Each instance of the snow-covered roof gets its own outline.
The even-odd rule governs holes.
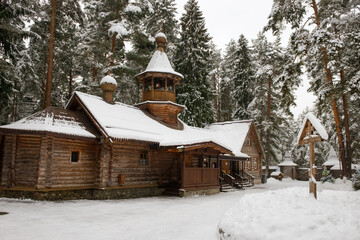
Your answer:
[[[116,80],[112,77],[108,75],[104,77],[103,77],[100,82],[100,85],[107,83],[113,84],[117,86],[117,84]]]
[[[336,154],[334,149],[331,146],[329,156],[327,161],[323,163],[323,166],[332,166],[338,164],[339,161]]]
[[[279,166],[298,166],[297,164],[292,161],[290,156],[289,152],[286,152],[284,157],[284,161],[281,163],[277,165]]]
[[[248,155],[242,152],[241,151],[243,147],[246,137],[249,131],[250,127],[252,123],[252,120],[246,120],[242,121],[232,121],[228,122],[216,123],[210,125],[206,127],[208,129],[217,132],[219,136],[221,141],[225,143],[228,147],[229,145],[233,151],[234,154],[240,157],[249,157]]]
[[[161,37],[165,39],[166,41],[167,38],[165,34],[161,32],[159,32],[155,35],[155,39]]]
[[[34,132],[49,132],[61,134],[91,138],[96,138],[94,132],[90,130],[85,121],[83,121],[82,116],[77,112],[65,109],[62,109],[54,107],[50,107],[44,110],[7,125],[0,126],[0,130],[14,130]]]
[[[325,129],[319,120],[310,112],[306,114],[303,121],[302,126],[298,134],[297,141],[298,143],[304,130],[305,127],[306,129],[306,123],[308,119],[312,125],[318,133],[323,140],[327,140],[328,139],[328,135]]]
[[[141,75],[148,72],[152,72],[169,73],[180,77],[183,78],[183,75],[175,71],[174,70],[171,65],[166,53],[162,51],[156,49],[147,67],[144,71],[136,76]]]
[[[142,111],[138,108],[117,102],[113,104],[106,103],[102,98],[92,95],[80,92],[73,93],[78,97],[81,102],[96,120],[104,132],[104,134],[111,138],[116,139],[135,140],[152,142],[157,143],[161,146],[183,146],[209,142],[211,142],[221,146],[233,152],[236,156],[245,157],[245,155],[232,148],[232,145],[228,145],[228,141],[224,141],[223,135],[215,131],[204,129],[191,127],[183,123],[184,127],[183,130],[172,129],[149,117]]]
[[[278,177],[276,176],[283,175],[281,172],[273,172],[269,175],[271,176]]]
[[[269,169],[272,170],[279,170],[279,167],[277,166],[269,166]],[[262,166],[262,170],[265,170],[266,168],[266,166]]]

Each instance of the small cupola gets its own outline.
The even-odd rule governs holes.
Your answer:
[[[114,103],[113,98],[113,94],[116,89],[117,85],[117,83],[115,79],[109,75],[103,77],[100,82],[100,86],[103,92],[103,100],[107,102],[112,104]]]
[[[183,79],[183,75],[175,71],[172,67],[166,53],[166,42],[167,40],[165,34],[160,32],[155,35],[155,39],[157,47],[146,69],[140,74],[136,75],[136,79],[142,84],[142,101],[144,102],[149,100],[152,101],[168,101],[175,102],[175,87],[181,83],[179,82]]]
[[[156,48],[146,70],[135,76],[138,82],[142,84],[142,103],[135,105],[138,107],[149,116],[167,126],[176,129],[183,129],[182,123],[178,120],[177,116],[184,108],[184,106],[177,104],[175,100],[176,96],[175,87],[181,83],[179,82],[183,79],[183,75],[175,71],[172,67],[166,53],[166,43],[167,39],[164,33],[160,32],[155,35]]]

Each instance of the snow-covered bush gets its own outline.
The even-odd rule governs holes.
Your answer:
[[[353,188],[356,190],[360,190],[360,170],[357,169],[355,173],[354,172],[352,180],[353,184]]]

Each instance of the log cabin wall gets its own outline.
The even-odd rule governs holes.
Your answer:
[[[253,126],[251,126],[248,134],[243,145],[242,152],[250,156],[250,160],[244,162],[244,166],[245,166],[244,170],[255,177],[255,183],[261,183],[261,171],[262,167],[261,158],[262,160],[261,151],[261,147],[257,137],[256,134],[255,130]]]
[[[160,179],[163,174],[166,174],[167,181],[168,181],[178,175],[178,171],[175,166],[174,169],[170,169],[171,165],[177,166],[177,160],[178,158],[176,154],[163,152],[159,150],[150,149],[149,144],[147,143],[127,141],[120,141],[113,144],[112,149],[112,160],[110,161],[109,172],[109,186],[118,186],[123,184],[119,184],[119,176],[124,174],[125,178],[124,185],[139,185],[158,184]],[[146,160],[139,160],[145,156]]]
[[[96,178],[97,157],[98,145],[96,142],[61,138],[60,138],[54,138],[47,148],[50,156],[52,153],[51,159],[52,163],[48,162],[45,166],[51,169],[51,174],[47,174],[47,179],[51,181],[51,187],[56,188],[79,187],[90,187],[95,186]],[[72,152],[78,152],[78,162],[72,162],[71,158]]]
[[[1,157],[1,177],[1,186],[7,186],[11,185],[10,182],[10,172],[11,166],[12,146],[12,141],[14,140],[13,136],[9,135],[2,135],[1,153],[0,157]]]
[[[40,155],[41,136],[34,136],[18,135],[16,142],[15,167],[14,182],[16,186],[23,186],[34,187],[36,183],[37,179],[38,171],[38,163]]]

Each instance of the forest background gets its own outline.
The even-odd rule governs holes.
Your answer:
[[[360,161],[360,89],[360,4],[358,0],[274,0],[267,24],[255,39],[249,40],[243,35],[229,41],[223,52],[214,43],[206,27],[206,20],[196,0],[188,0],[178,21],[176,0],[41,0],[0,0],[0,102],[0,124],[6,124],[19,119],[50,105],[64,107],[74,91],[80,91],[101,96],[99,84],[101,78],[109,74],[119,83],[114,100],[133,105],[141,100],[141,87],[133,77],[145,69],[155,48],[154,37],[157,32],[163,31],[168,39],[167,53],[173,64],[174,69],[184,75],[181,85],[177,87],[177,102],[186,106],[186,110],[179,117],[189,125],[203,127],[212,122],[254,119],[262,142],[265,154],[264,164],[270,166],[282,161],[286,151],[290,151],[294,161],[300,166],[308,166],[308,155],[306,147],[297,146],[296,139],[303,117],[308,111],[312,111],[322,121],[330,136],[328,141],[316,144],[316,165],[320,166],[326,159],[331,145],[337,151],[345,176],[350,177],[350,165]],[[313,109],[307,109],[295,119],[290,109],[295,105],[295,92],[299,87],[305,74],[311,85],[309,89],[317,98]],[[281,34],[287,25],[291,34],[286,47],[282,46]],[[269,32],[276,36],[269,41]]]

